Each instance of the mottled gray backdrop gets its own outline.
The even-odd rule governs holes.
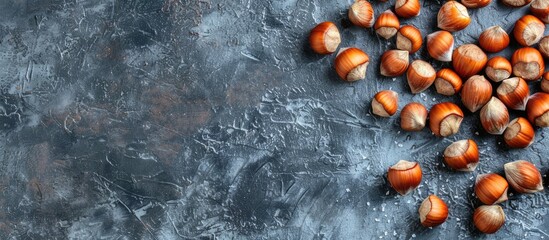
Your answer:
[[[427,130],[419,133],[400,132],[398,117],[383,119],[370,115],[370,100],[377,91],[390,88],[399,92],[401,107],[413,100],[429,106],[441,101],[459,102],[458,98],[438,96],[432,88],[422,94],[412,95],[403,77],[393,79],[380,76],[378,59],[382,52],[395,47],[395,42],[378,39],[373,30],[351,27],[346,17],[346,10],[353,0],[92,0],[1,0],[0,5],[0,187],[0,235],[2,239],[181,239],[196,238],[305,239],[337,239],[484,238],[473,227],[471,219],[473,208],[479,204],[471,192],[476,174],[493,171],[502,173],[502,164],[517,159],[529,159],[545,173],[549,170],[546,130],[538,129],[535,143],[527,150],[506,150],[499,138],[485,134],[479,125],[478,114],[468,114],[459,135],[439,140]],[[372,59],[364,81],[349,84],[338,80],[333,67],[334,56],[316,56],[307,47],[307,33],[316,23],[332,20],[340,27],[343,40],[341,46],[356,46],[365,50]],[[549,238],[549,194],[544,192],[532,195],[513,195],[503,205],[508,220],[496,238]],[[514,22],[528,9],[510,9],[494,1],[489,7],[470,11],[473,21],[468,28],[455,34],[457,44],[475,42],[482,29],[497,24],[510,32]],[[474,173],[459,173],[448,170],[441,162],[441,153],[452,141],[472,137],[480,146],[481,164]],[[401,159],[420,161],[425,179],[414,193],[401,198],[388,185],[385,175],[387,168]],[[420,226],[417,211],[422,199],[436,193],[451,207],[448,221],[438,228],[426,229]],[[419,26],[424,36],[436,29],[436,14],[442,1],[424,0],[421,16],[402,22]],[[424,48],[410,58],[430,60],[437,69],[445,65],[429,59]],[[385,3],[374,1],[376,15],[391,7],[395,0]],[[539,89],[538,83],[533,83],[532,90]]]

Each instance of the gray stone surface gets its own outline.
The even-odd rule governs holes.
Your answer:
[[[458,98],[438,96],[432,88],[422,94],[412,95],[402,77],[393,79],[380,76],[378,59],[381,53],[396,46],[393,41],[380,40],[373,31],[350,27],[346,17],[346,10],[352,1],[304,0],[233,0],[99,0],[87,1],[45,0],[1,0],[0,5],[0,154],[0,234],[2,239],[163,239],[192,238],[308,239],[517,238],[536,239],[549,237],[548,194],[513,195],[503,205],[508,221],[497,234],[488,237],[475,231],[471,219],[473,208],[479,204],[472,192],[475,175],[487,172],[502,172],[504,163],[519,159],[531,160],[545,173],[549,170],[546,130],[538,129],[535,143],[526,150],[509,150],[502,146],[501,139],[484,133],[480,126],[477,114],[468,113],[459,134],[446,139],[435,138],[427,129],[419,133],[400,132],[398,117],[383,119],[370,115],[369,101],[377,91],[390,88],[399,92],[401,106],[413,100],[429,106],[442,101],[460,102]],[[327,20],[336,22],[342,32],[343,46],[356,46],[365,50],[372,59],[365,81],[347,83],[338,80],[333,67],[334,56],[317,56],[307,48],[307,34],[315,24]],[[467,29],[454,34],[458,44],[475,42],[482,29],[497,24],[510,32],[514,23],[528,8],[510,9],[495,1],[489,7],[470,11],[473,21]],[[474,173],[459,173],[448,170],[441,162],[441,153],[453,140],[475,138],[481,150],[481,164]],[[420,187],[409,196],[399,196],[389,187],[385,176],[387,168],[401,159],[420,161],[425,177]],[[420,226],[417,211],[422,199],[436,193],[451,207],[448,221],[440,227],[428,230]],[[436,29],[436,13],[442,2],[425,0],[421,16],[402,22],[419,26],[424,36]],[[438,69],[445,65],[429,59],[424,48],[411,59],[427,59]],[[373,2],[377,15],[395,3]],[[539,89],[538,83],[532,83],[532,90]]]

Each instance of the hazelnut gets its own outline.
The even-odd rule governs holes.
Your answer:
[[[378,35],[386,39],[388,39],[392,37],[396,34],[399,29],[400,25],[400,23],[396,15],[390,10],[387,10],[381,14],[380,15],[375,22],[374,27]]]
[[[421,131],[425,126],[428,113],[427,109],[421,104],[416,102],[413,102],[406,105],[401,111],[401,128],[406,131]]]
[[[538,192],[543,190],[542,179],[541,175],[538,169],[532,163],[522,160],[511,162],[504,164],[504,168],[506,177],[512,187],[516,191],[520,193],[533,193]]]
[[[429,113],[429,123],[431,130],[433,134],[439,137],[447,137],[452,135],[458,132],[463,119],[464,115],[461,109],[456,105],[452,103],[448,102],[442,102],[434,105],[431,109]]]
[[[422,60],[414,60],[411,64],[407,71],[407,80],[411,90],[415,94],[424,91],[432,85],[436,77],[436,72],[432,66],[428,63]]]
[[[484,233],[491,234],[496,232],[504,225],[505,221],[505,215],[503,209],[498,205],[483,205],[474,210],[473,219],[474,224],[478,230]]]
[[[351,6],[348,13],[349,20],[355,25],[361,27],[366,28],[370,28],[373,26],[375,18],[374,13],[374,11],[371,5],[368,1],[364,0],[356,0]]]
[[[549,0],[534,0],[530,5],[530,10],[534,16],[538,17],[539,19],[545,23],[549,23]]]
[[[402,75],[407,70],[409,63],[409,55],[408,51],[398,50],[387,50],[381,57],[380,71],[381,75],[390,77],[394,77]]]
[[[436,77],[435,82],[435,86],[438,93],[443,95],[450,96],[460,92],[460,91],[462,87],[462,81],[460,77],[452,70],[448,68],[445,68],[438,71]]]
[[[525,15],[516,22],[514,27],[513,32],[515,38],[519,44],[526,47],[538,43],[543,36],[545,29],[545,24],[540,20],[536,17],[532,15]]]
[[[477,176],[474,190],[476,195],[479,199],[483,203],[488,205],[500,203],[505,201],[508,199],[507,195],[508,185],[507,181],[499,175],[494,173],[490,173],[486,174],[481,174]]]
[[[444,161],[447,166],[458,171],[468,171],[470,172],[475,170],[479,162],[479,155],[478,146],[475,141],[468,139],[470,140],[463,140],[457,141],[453,143],[446,148],[444,152]]]
[[[508,126],[504,133],[504,140],[508,147],[513,148],[526,148],[531,145],[534,141],[535,137],[535,133],[533,127],[527,119],[520,117],[511,121]]]
[[[516,50],[512,56],[511,62],[513,67],[513,74],[518,77],[520,77],[528,81],[538,80],[542,75],[545,69],[544,61],[539,51],[534,48],[530,47],[524,47]]]
[[[468,79],[463,86],[461,93],[461,99],[466,108],[470,110],[471,112],[475,112],[482,108],[490,99],[492,95],[492,85],[483,76],[479,75],[475,75]]]
[[[437,16],[438,27],[444,30],[448,31],[453,32],[461,30],[465,28],[469,25],[471,20],[466,7],[458,2],[454,1],[449,1],[444,3],[440,9]]]
[[[425,199],[422,203],[419,210],[420,223],[425,227],[435,227],[440,225],[445,222],[448,216],[448,208],[445,202],[441,199],[435,195],[431,195]]]
[[[549,58],[549,36],[544,36],[540,41],[538,47],[538,49],[541,55],[545,58]]]
[[[452,54],[454,46],[454,39],[451,33],[445,30],[441,30],[430,34],[427,37],[427,49],[430,56],[439,61],[448,62],[452,61]]]
[[[313,51],[319,54],[328,54],[332,53],[336,51],[341,41],[340,34],[338,29],[334,23],[330,22],[324,22],[319,24],[311,30],[309,38],[309,42],[311,47]]]
[[[547,93],[539,92],[534,94],[529,98],[526,108],[528,119],[531,123],[539,127],[549,127],[549,94]]]
[[[529,89],[527,84],[522,78],[514,77],[504,80],[501,84],[497,89],[497,94],[499,99],[508,107],[515,110],[521,110],[521,111],[525,110],[526,106],[529,96]]]
[[[463,78],[468,78],[476,74],[482,70],[486,64],[488,59],[486,54],[477,46],[473,44],[466,44],[460,46],[453,51],[452,59],[452,63],[455,71]]]
[[[407,25],[400,28],[397,34],[397,38],[396,43],[397,48],[403,50],[407,51],[410,53],[414,53],[418,51],[420,49],[423,42],[421,34],[419,30],[415,27],[410,25]]]
[[[395,114],[398,108],[398,95],[396,92],[389,90],[384,90],[377,93],[372,101],[372,110],[374,114],[383,117],[389,117]]]
[[[421,181],[422,177],[422,172],[419,163],[404,160],[400,160],[399,162],[389,168],[388,173],[388,180],[393,189],[395,189],[399,194],[403,195],[407,195],[418,187]]]
[[[492,97],[490,101],[481,109],[480,116],[481,124],[486,131],[487,132],[494,135],[501,135],[506,129],[509,122],[509,113],[505,105],[496,97]]]
[[[545,72],[542,77],[541,83],[541,87],[542,91],[547,92],[545,93],[549,93],[549,72]]]
[[[533,0],[502,0],[502,2],[506,5],[510,7],[516,7],[516,8],[524,6],[530,3]]]
[[[419,0],[396,0],[395,7],[395,11],[396,15],[397,15],[404,18],[409,18],[417,16],[420,14],[420,4]]]
[[[505,79],[509,78],[512,72],[512,66],[510,62],[505,58],[500,56],[495,56],[488,61],[486,67],[485,72],[489,79],[490,79],[495,82],[499,82]]]
[[[338,76],[342,79],[350,82],[355,81],[366,78],[366,70],[369,63],[369,58],[367,54],[361,50],[357,48],[342,48],[336,57],[335,62],[335,66]]]
[[[480,8],[488,6],[491,2],[491,0],[462,0],[461,2],[465,7],[470,8]]]
[[[501,51],[507,47],[510,43],[510,39],[507,33],[499,26],[493,26],[488,28],[482,32],[479,38],[479,44],[481,48],[488,52],[497,52]]]

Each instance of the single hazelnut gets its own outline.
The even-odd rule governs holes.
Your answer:
[[[534,142],[535,138],[535,133],[533,127],[527,119],[519,117],[510,122],[507,128],[504,133],[504,140],[507,146],[511,148],[526,148]]]
[[[348,13],[349,20],[355,25],[360,27],[367,28],[371,28],[374,24],[375,17],[374,15],[374,11],[371,5],[368,1],[364,0],[355,0],[355,1],[351,6]]]
[[[544,61],[539,51],[534,48],[530,47],[524,47],[516,50],[512,56],[511,62],[513,67],[513,74],[518,77],[520,77],[528,81],[538,80],[542,75],[545,69]]]
[[[436,77],[436,72],[432,66],[432,65],[422,60],[416,60],[412,62],[407,71],[407,80],[411,90],[415,94],[419,93],[430,87],[433,83]]]
[[[378,16],[378,17],[375,22],[374,27],[378,35],[386,39],[388,39],[392,37],[396,34],[400,27],[400,23],[397,16],[390,10],[387,10]]]
[[[527,47],[535,44],[539,42],[543,36],[545,29],[545,24],[540,20],[536,17],[532,15],[525,15],[518,20],[515,24],[513,31],[514,36],[518,43],[523,46]]]
[[[544,189],[542,182],[542,177],[539,170],[532,163],[522,160],[511,162],[504,164],[504,168],[506,177],[509,183],[513,188],[516,191],[520,193],[533,193],[541,191]]]
[[[549,0],[534,0],[530,5],[530,10],[534,16],[538,17],[539,19],[545,23],[549,23]]]
[[[546,36],[542,38],[539,43],[538,48],[539,51],[542,56],[547,59],[548,57],[549,59],[549,36]]]
[[[549,93],[538,92],[530,96],[526,108],[528,119],[531,123],[539,127],[549,127]]]
[[[441,199],[435,195],[431,195],[425,199],[422,203],[418,211],[419,211],[420,223],[425,227],[435,227],[440,225],[445,222],[448,216],[448,208],[445,202]]]
[[[419,163],[404,160],[400,160],[399,162],[389,168],[388,173],[388,180],[393,189],[395,189],[399,194],[403,195],[407,195],[418,187],[421,182],[422,176],[422,172]]]
[[[429,125],[434,135],[440,137],[447,137],[452,135],[458,132],[463,119],[464,115],[461,109],[456,105],[450,102],[442,102],[434,105],[431,109],[429,113]]]
[[[404,18],[409,18],[417,16],[420,14],[420,4],[419,0],[397,0],[395,3],[395,12],[397,16]]]
[[[497,135],[502,135],[509,123],[509,113],[505,105],[496,97],[492,97],[490,101],[481,109],[480,114],[480,118],[481,124],[486,131],[490,134]]]
[[[338,76],[342,79],[350,82],[355,81],[366,78],[366,73],[367,67],[369,63],[369,58],[367,54],[361,50],[357,48],[342,48],[336,57],[335,62],[335,66]]]
[[[504,225],[505,221],[505,215],[503,209],[498,205],[483,205],[474,210],[473,219],[474,224],[478,230],[482,232],[487,234],[491,234],[496,232]]]
[[[468,78],[476,74],[482,70],[486,64],[488,60],[487,55],[477,46],[473,44],[466,44],[460,46],[453,51],[452,60],[453,67],[456,72],[463,78]]]
[[[453,143],[446,148],[444,152],[444,161],[447,166],[458,171],[466,171],[470,172],[475,170],[479,162],[479,156],[478,145],[473,140],[469,139],[470,140],[460,140]]]
[[[474,75],[467,80],[463,86],[461,93],[461,99],[466,108],[470,110],[471,112],[475,112],[482,108],[491,99],[492,95],[492,86],[489,81],[488,82],[483,76],[479,75]]]
[[[462,81],[458,74],[452,70],[448,68],[445,68],[438,71],[436,77],[435,82],[435,86],[438,93],[443,95],[450,96],[460,92],[460,91],[462,87]]]
[[[488,6],[491,2],[491,0],[462,0],[461,2],[465,7],[470,8],[482,8]]]
[[[415,27],[410,25],[407,25],[400,28],[397,34],[397,38],[396,43],[397,48],[403,50],[407,51],[410,53],[414,53],[418,51],[420,49],[423,42],[421,34],[419,30]]]
[[[319,54],[328,54],[332,53],[336,51],[341,41],[341,39],[339,31],[335,24],[331,22],[324,22],[319,24],[311,30],[309,38],[309,42],[311,47],[313,51]]]
[[[452,61],[452,56],[454,45],[454,38],[450,32],[443,30],[441,30],[436,32],[432,33],[427,36],[427,49],[430,56],[439,61],[448,62]]]
[[[409,55],[408,51],[398,50],[387,50],[381,57],[380,71],[381,75],[390,77],[394,77],[399,76],[405,73],[409,65]]]
[[[449,1],[444,3],[440,9],[437,16],[438,27],[445,30],[452,32],[459,31],[465,28],[470,24],[471,20],[466,7],[456,1]]]
[[[512,66],[510,62],[505,58],[500,56],[495,56],[488,61],[486,67],[485,72],[489,79],[490,79],[495,82],[499,82],[505,79],[509,78],[512,72]]]
[[[522,78],[514,77],[503,81],[496,91],[499,99],[508,107],[515,110],[519,110],[523,111],[526,109],[526,105],[529,97],[529,89],[527,84]]]
[[[389,90],[384,90],[379,92],[374,96],[374,97],[372,101],[372,110],[374,114],[383,117],[389,117],[395,114],[398,109],[398,95],[396,92]]]
[[[401,128],[406,131],[421,131],[425,126],[428,113],[427,109],[421,103],[413,102],[406,105],[401,111]]]
[[[488,205],[500,203],[505,201],[508,199],[507,195],[508,185],[507,181],[499,175],[494,173],[490,173],[486,174],[481,174],[477,176],[474,190],[476,195],[479,199],[483,203]]]
[[[482,32],[479,38],[479,44],[481,48],[488,52],[497,52],[501,51],[507,47],[510,43],[510,39],[506,31],[499,26],[493,26],[488,28]]]

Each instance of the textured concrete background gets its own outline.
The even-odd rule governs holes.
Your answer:
[[[459,134],[448,139],[436,139],[428,130],[411,134],[400,131],[398,117],[383,119],[371,116],[369,105],[374,94],[383,88],[399,91],[401,107],[409,101],[418,101],[429,107],[440,101],[459,102],[458,98],[437,95],[433,87],[423,94],[411,95],[404,78],[386,78],[379,75],[378,59],[382,52],[395,46],[394,41],[380,40],[373,31],[350,27],[345,13],[352,0],[233,0],[102,0],[86,1],[64,0],[1,0],[0,5],[0,162],[0,235],[2,239],[175,239],[179,238],[334,239],[486,238],[474,229],[470,216],[478,201],[471,193],[476,174],[492,171],[502,173],[504,163],[519,159],[529,159],[545,173],[549,170],[546,130],[538,129],[535,143],[527,150],[506,150],[500,138],[484,134],[477,115],[468,113]],[[332,65],[334,56],[317,56],[307,49],[307,34],[314,25],[327,19],[336,22],[342,32],[343,46],[356,46],[365,50],[372,59],[365,82],[347,83],[338,80]],[[493,238],[549,238],[548,192],[531,195],[513,195],[503,205],[508,218],[505,225]],[[455,34],[457,44],[475,42],[482,29],[498,24],[510,32],[514,22],[528,9],[510,9],[494,1],[489,7],[470,11],[473,21],[468,28]],[[479,143],[482,162],[474,173],[456,173],[441,164],[441,153],[452,141],[471,137]],[[420,187],[411,195],[400,197],[389,187],[385,177],[386,169],[401,159],[420,161],[425,177]],[[451,215],[446,223],[434,230],[420,227],[417,211],[422,199],[435,193],[448,203]],[[436,29],[436,14],[442,2],[425,0],[421,16],[402,22],[419,26],[424,36]],[[444,65],[430,59],[423,49],[410,58],[428,60],[438,69]],[[394,0],[384,3],[374,1],[376,16],[394,4]]]

